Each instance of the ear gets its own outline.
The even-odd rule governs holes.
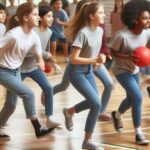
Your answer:
[[[94,18],[93,14],[90,14],[89,17],[91,20]]]
[[[23,16],[23,20],[26,21],[28,21],[28,16]]]
[[[137,25],[138,23],[138,18],[137,21],[136,19],[134,23]]]

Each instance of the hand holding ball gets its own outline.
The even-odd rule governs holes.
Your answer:
[[[141,46],[137,48],[136,48],[134,52],[134,56],[135,54],[138,58],[138,62],[135,63],[136,65],[141,67],[145,67],[150,65],[150,49],[146,47],[142,46]]]

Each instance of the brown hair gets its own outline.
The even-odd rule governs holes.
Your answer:
[[[104,6],[100,3],[95,3],[96,2],[92,3],[85,3],[81,8],[79,11],[73,18],[69,23],[69,25],[66,30],[66,35],[65,33],[66,37],[70,40],[73,40],[78,32],[79,32],[80,29],[90,23],[90,14],[95,14],[99,7],[100,6]]]
[[[34,3],[30,3],[26,2],[28,3],[24,3],[20,5],[17,9],[16,14],[10,17],[8,21],[8,30],[9,30],[20,25],[23,25],[24,21],[23,22],[23,17],[29,15],[33,10],[33,9],[37,7]]]

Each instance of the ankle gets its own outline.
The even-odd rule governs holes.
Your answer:
[[[122,118],[122,114],[118,111],[116,111],[115,115],[116,119],[121,119]]]
[[[41,125],[38,120],[39,119],[34,119],[36,120],[31,120],[31,122],[35,130],[35,132],[40,130],[41,126]]]

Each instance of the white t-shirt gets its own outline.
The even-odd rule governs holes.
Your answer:
[[[6,26],[2,23],[0,23],[0,37],[3,37],[6,31]]]
[[[37,34],[39,36],[42,49],[42,51],[43,59],[45,60],[49,59],[50,43],[50,38],[52,34],[52,31],[48,28],[43,32],[44,31],[40,31],[39,27],[35,27],[37,28],[34,28],[34,30]],[[26,73],[34,71],[36,68],[37,70],[36,59],[30,52],[29,52],[24,60],[24,61],[21,67],[21,71],[22,73]]]
[[[6,33],[4,37],[0,38],[0,66],[6,68],[11,69],[15,69],[21,66],[22,63],[27,53],[29,52],[36,55],[36,54],[40,54],[42,53],[40,40],[37,34],[32,30],[31,31],[29,34],[24,33],[24,32],[21,26],[14,28]]]

